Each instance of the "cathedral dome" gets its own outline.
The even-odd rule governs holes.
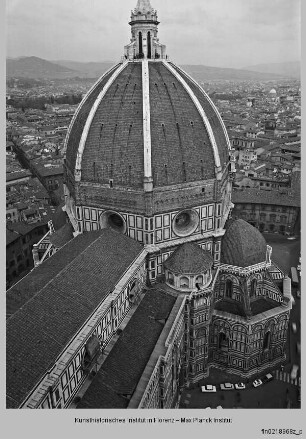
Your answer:
[[[212,268],[213,263],[213,259],[209,251],[204,251],[200,246],[194,243],[184,243],[176,249],[173,253],[164,263],[165,268],[171,271],[176,274],[196,274],[205,273]]]
[[[114,67],[100,79],[88,93],[78,109],[70,127],[66,143],[66,166],[75,177],[84,182],[94,182],[108,185],[111,179],[113,187],[120,187],[141,189],[146,179],[153,179],[153,188],[215,178],[218,170],[224,169],[229,159],[229,143],[224,125],[218,112],[209,98],[197,83],[178,67],[165,60],[143,61],[126,61]]]
[[[131,16],[132,41],[125,49],[123,60],[102,76],[85,96],[74,116],[68,131],[66,142],[66,159],[65,164],[66,180],[70,181],[70,193],[78,182],[85,185],[89,183],[118,189],[151,191],[162,187],[212,179],[224,171],[229,161],[230,144],[226,130],[218,111],[204,90],[186,73],[170,61],[165,54],[165,46],[160,44],[157,36],[157,16],[149,1],[139,0],[137,6]]]
[[[266,259],[267,247],[265,239],[257,229],[242,219],[230,220],[226,228],[226,232],[222,242],[221,263],[232,265],[240,267],[245,267],[264,262]]]

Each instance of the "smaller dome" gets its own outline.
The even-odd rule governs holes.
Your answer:
[[[267,245],[265,240],[261,233],[254,227],[242,219],[238,219],[229,221],[226,226],[226,232],[222,241],[221,262],[227,264],[241,267],[245,267],[266,261],[266,255]]]
[[[213,259],[210,253],[200,248],[197,244],[191,243],[184,243],[176,249],[173,253],[164,263],[165,268],[176,274],[197,274],[204,273],[211,268],[213,263]]]

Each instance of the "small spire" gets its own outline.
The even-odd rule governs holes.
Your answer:
[[[150,0],[138,0],[137,5],[135,9],[138,11],[143,12],[149,12],[153,10],[153,9],[150,4]]]
[[[131,27],[131,42],[124,49],[124,57],[129,60],[136,59],[166,59],[166,49],[165,45],[160,44],[157,34],[158,34],[158,24],[157,11],[153,9],[150,3],[150,0],[138,0],[136,8],[131,11],[131,20],[129,23]]]

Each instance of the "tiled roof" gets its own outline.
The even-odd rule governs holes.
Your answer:
[[[215,311],[222,311],[226,312],[243,317],[247,317],[242,303],[224,299],[223,299],[215,303]],[[258,300],[252,301],[250,305],[251,309],[251,314],[254,316],[263,312],[270,310],[279,306],[280,305],[278,302],[272,301],[268,299],[263,298],[259,298]]]
[[[217,114],[215,110],[203,92],[200,86],[193,83],[178,66],[171,64],[179,73],[183,77],[194,93],[199,101],[210,123],[216,142],[218,150],[220,157],[221,167],[228,163],[229,157],[229,153],[225,135]],[[205,149],[205,156],[208,152],[207,146]],[[205,165],[205,168],[209,166],[208,161]],[[240,122],[245,123],[245,120]]]
[[[279,306],[279,303],[277,302],[271,301],[267,299],[261,298],[260,298],[252,302],[251,303],[251,311],[253,315],[256,315],[274,308]]]
[[[79,235],[46,261],[31,272],[7,292],[7,315],[13,314],[7,319],[7,385],[8,407],[18,407],[34,386],[44,375],[47,369],[52,364],[84,322],[114,287],[126,270],[142,251],[143,246],[126,236],[109,229],[105,229],[95,232],[90,232]]]
[[[162,186],[213,178],[215,177],[214,166],[215,166],[212,146],[206,128],[198,111],[186,90],[176,77],[161,63],[150,63],[150,100],[151,122],[152,156],[153,181],[155,186]],[[187,83],[191,88],[191,82],[176,66],[172,65]],[[207,98],[205,98],[207,108]]]
[[[34,193],[35,198],[38,199],[49,199],[50,197],[50,196],[46,189],[42,186],[41,190],[39,190],[35,192]]]
[[[185,243],[180,245],[164,263],[164,266],[168,269],[177,274],[198,274],[203,273],[210,269],[213,263],[213,259],[210,252],[204,250],[195,243]]]
[[[298,153],[301,152],[301,146],[299,145],[289,145],[283,144],[285,145],[280,145],[281,150],[287,151],[294,152]]]
[[[73,233],[74,229],[70,223],[67,223],[59,229],[52,233],[49,237],[50,242],[57,248],[61,248],[63,246],[72,239],[73,239]]]
[[[62,210],[63,204],[61,203],[56,209],[52,217],[52,222],[55,230],[57,230],[59,229],[67,223],[68,216],[66,212]]]
[[[255,204],[259,204],[276,205],[285,206],[300,207],[300,196],[293,190],[288,193],[275,190],[267,191],[256,188],[247,188],[242,190],[233,190],[232,195],[232,202],[235,204],[240,203]]]
[[[275,145],[271,145],[269,144],[269,140],[261,139],[256,138],[255,140],[254,138],[254,148],[264,148],[266,150],[274,149],[277,146]]]
[[[48,259],[36,269],[30,272],[29,274],[7,291],[6,297],[7,315],[11,316],[29,300],[38,293],[39,293],[41,289],[60,273],[69,264],[90,245],[99,236],[99,232],[94,232],[90,233],[85,233],[79,236],[70,242],[68,246],[60,250],[55,256]]]
[[[6,173],[6,181],[8,182],[24,178],[29,177],[32,175],[30,171],[26,170],[23,170],[19,172],[12,172]]]
[[[222,241],[221,256],[221,263],[242,267],[245,267],[257,264],[265,261],[266,257],[266,243],[264,238],[260,232],[254,227],[242,219],[235,220],[229,220],[226,224],[226,232]]]
[[[224,299],[225,300],[218,300],[220,301],[216,302],[214,310],[218,311],[223,311],[236,315],[243,317],[246,317],[246,314],[244,308],[242,304],[238,302]]]
[[[206,125],[188,92],[174,74],[162,62],[149,62],[150,117],[151,131],[151,156],[153,180],[153,186],[158,187],[215,178],[215,162],[213,150]],[[114,185],[142,189],[144,172],[142,63],[129,62],[111,84],[97,107],[89,128],[82,158],[81,180],[106,184],[112,179]],[[170,64],[187,83],[199,101],[210,123],[216,142],[222,167],[228,163],[229,157],[227,141],[217,113],[200,87],[196,85],[177,67]],[[67,141],[67,167],[74,174],[76,158],[76,151],[88,116],[102,85],[109,79],[109,75],[89,93],[87,98],[82,104],[74,122]]]
[[[20,234],[18,232],[9,230],[10,229],[6,229],[6,246],[7,246],[13,242],[20,238]]]
[[[59,175],[63,174],[63,166],[61,165],[55,167],[53,166],[48,167],[42,166],[37,167],[37,169],[39,173],[42,177],[46,177],[55,175]]]
[[[67,142],[66,161],[67,165],[74,174],[75,164],[79,143],[89,112],[93,105],[97,97],[102,90],[105,85],[115,69],[119,67],[118,63],[113,69],[100,78],[100,79],[93,87],[91,91],[85,99],[80,110],[77,115],[75,121],[71,126],[71,131]]]
[[[109,179],[113,179],[114,185],[127,186],[142,188],[144,171],[143,125],[142,74],[141,63],[129,63],[110,86],[98,108],[92,121],[88,134],[82,159],[82,181],[98,181],[102,183],[108,183]]]
[[[136,310],[100,369],[89,388],[76,408],[127,408],[129,400],[126,396],[132,396],[144,370],[159,337],[164,327],[160,320],[167,319],[174,305],[176,298],[162,291],[155,289],[148,291]]]
[[[23,222],[17,222],[10,224],[7,225],[7,228],[13,231],[15,231],[21,235],[25,235],[27,234],[38,227],[46,225],[48,221],[48,219],[46,220],[38,221],[35,223],[30,223],[30,224]]]

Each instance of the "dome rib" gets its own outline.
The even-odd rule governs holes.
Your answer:
[[[176,69],[184,74],[200,91],[206,98],[209,103],[214,110],[218,118],[223,130],[226,139],[228,144],[228,148],[231,149],[230,144],[230,142],[226,128],[223,121],[217,108],[209,96],[201,86],[186,72],[182,69],[176,65]]]
[[[197,97],[200,103],[208,117],[212,125],[215,127],[220,124],[222,129],[222,133],[215,129],[214,130],[214,134],[217,144],[222,165],[227,162],[229,153],[231,149],[231,146],[227,131],[219,112],[215,105],[211,99],[205,91],[189,74],[179,67],[170,62],[171,66],[184,77],[190,82],[190,87],[194,93]]]
[[[80,182],[81,178],[81,168],[82,158],[89,130],[94,117],[97,110],[103,98],[110,87],[119,74],[125,69],[129,62],[126,62],[119,66],[112,75],[99,94],[94,103],[88,115],[81,137],[77,153],[75,168],[75,180]]]
[[[112,67],[99,78],[86,94],[82,100],[73,116],[69,126],[65,140],[64,147],[66,151],[66,161],[69,168],[74,174],[75,164],[78,146],[80,137],[82,132],[90,109],[94,101],[100,92],[103,88],[104,84],[108,81],[114,71],[118,68],[120,64],[116,64],[116,65]]]
[[[208,132],[211,143],[213,149],[215,164],[216,168],[220,168],[221,164],[220,162],[220,158],[218,149],[212,128],[202,106],[194,93],[182,76],[166,61],[162,60],[162,62],[166,68],[170,70],[174,76],[178,79],[188,93],[193,102],[201,116],[204,122],[204,124]]]
[[[134,62],[129,64],[111,85],[101,102],[96,112],[90,127],[85,146],[82,161],[82,169],[81,182],[95,182],[105,185],[109,185],[109,180],[112,179],[114,186],[143,190],[144,159],[143,155],[144,151],[143,136],[143,102],[142,79],[142,62]]]
[[[144,60],[142,63],[142,80],[143,102],[143,129],[144,151],[144,178],[152,180],[152,176],[151,143],[151,136],[150,113],[150,103],[149,80],[149,71],[148,60]],[[144,187],[145,191],[147,189],[146,184]],[[147,188],[152,190],[151,185]]]
[[[150,192],[161,187],[202,181],[216,178],[230,159],[223,124],[206,96],[187,76],[164,60],[138,60],[132,62],[126,61],[112,69],[109,74],[99,81],[83,101],[72,124],[67,141],[66,163],[67,173],[70,177],[72,192],[73,185],[82,182],[96,183],[109,186],[110,182],[117,188],[126,188]]]

